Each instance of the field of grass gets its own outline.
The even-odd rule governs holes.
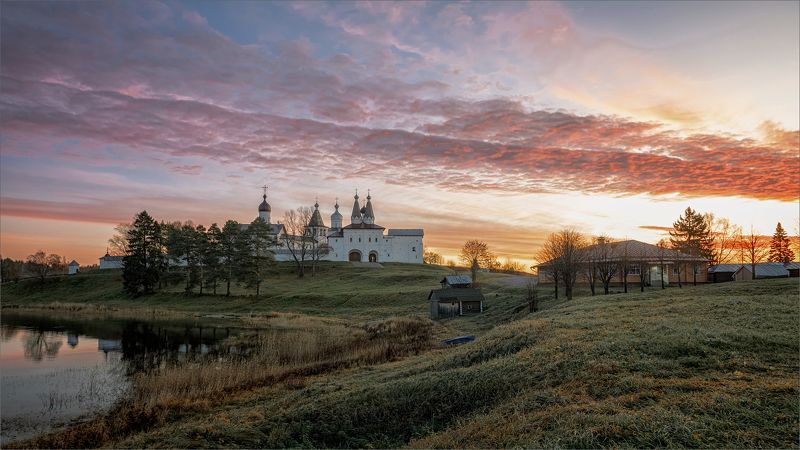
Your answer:
[[[278,370],[273,359],[230,370],[247,373],[239,383],[227,384],[232,376],[212,377],[204,384],[212,391],[197,395],[180,374],[165,372],[161,378],[147,380],[152,388],[131,411],[144,418],[119,435],[101,435],[94,440],[67,439],[64,434],[48,437],[37,445],[108,445],[116,447],[399,447],[799,447],[800,420],[800,309],[797,279],[751,281],[591,297],[556,302],[544,292],[543,311],[531,314],[515,308],[524,302],[521,288],[506,287],[497,281],[504,276],[491,274],[484,279],[488,307],[485,315],[453,319],[432,326],[404,327],[390,339],[418,344],[401,344],[395,354],[371,353],[362,333],[349,331],[335,339],[344,347],[320,357],[313,337],[297,352],[282,357],[293,376],[280,378],[264,376]],[[266,298],[182,297],[173,293],[141,301],[145,308],[211,312],[283,311],[335,318],[346,323],[377,323],[388,317],[426,315],[427,294],[447,268],[399,265],[381,270],[328,268],[315,280],[280,279]],[[474,342],[455,348],[440,348],[427,339],[464,330],[478,335]],[[56,288],[98,305],[107,294],[109,304],[122,307],[129,301],[104,290],[82,297],[68,285]],[[55,300],[43,291],[40,295],[13,293],[10,302],[24,306],[48,304]],[[327,359],[352,362],[327,366],[322,370],[294,370]],[[266,355],[275,355],[279,344],[266,342]],[[349,288],[334,286],[338,279]]]

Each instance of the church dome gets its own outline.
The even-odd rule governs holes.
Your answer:
[[[335,212],[331,215],[331,219],[340,219],[343,217],[339,211],[339,208],[338,199],[335,205],[334,204],[335,210]]]
[[[263,200],[259,206],[259,212],[271,212],[271,206],[267,203],[266,199],[266,195],[263,195]]]

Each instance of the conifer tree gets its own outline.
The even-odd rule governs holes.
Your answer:
[[[218,282],[221,276],[222,264],[222,255],[221,248],[222,232],[215,222],[209,228],[207,232],[206,245],[203,255],[203,264],[205,268],[205,273],[204,278],[207,287],[211,287],[214,295],[216,295]]]
[[[248,288],[255,288],[256,292],[256,297],[260,295],[262,283],[274,266],[274,255],[272,249],[276,244],[275,240],[270,233],[270,227],[262,218],[256,218],[250,225],[241,240],[242,246],[240,260],[244,262],[240,269],[239,273],[241,279]]]
[[[221,268],[220,279],[226,282],[226,296],[230,296],[230,292],[231,282],[236,280],[238,266],[237,261],[238,256],[237,252],[240,240],[241,233],[239,223],[230,219],[224,225],[220,235],[220,245],[219,247],[221,255]]]
[[[786,232],[779,221],[776,227],[776,229],[771,241],[770,246],[769,261],[774,262],[791,262],[794,258],[794,254],[790,247],[790,241]]]
[[[193,232],[193,236],[195,243],[195,247],[196,251],[195,260],[196,269],[195,273],[196,279],[196,284],[199,288],[200,295],[202,295],[205,283],[206,267],[206,255],[209,243],[207,231],[203,225],[197,225]]]
[[[691,207],[687,207],[684,213],[677,221],[673,223],[673,229],[670,233],[671,248],[694,257],[701,257],[709,260],[713,260],[713,238],[711,234],[710,225],[706,217],[699,213],[694,211]],[[694,282],[695,286],[697,282],[697,269],[698,265],[697,261],[693,261],[694,271]],[[680,263],[676,260],[676,264]]]
[[[158,283],[160,265],[163,258],[163,249],[160,245],[161,227],[145,210],[135,216],[132,226],[127,233],[127,248],[128,252],[123,259],[123,285],[126,292],[130,295],[135,296],[151,294]]]

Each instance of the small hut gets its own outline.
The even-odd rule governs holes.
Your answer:
[[[80,267],[79,263],[77,261],[73,260],[68,264],[68,275],[72,275],[77,273]]]
[[[452,317],[470,314],[477,314],[483,312],[483,303],[485,299],[480,290],[472,287],[472,281],[470,277],[466,276],[446,276],[440,282],[443,288],[431,290],[428,299],[430,303],[430,317],[434,319]]]

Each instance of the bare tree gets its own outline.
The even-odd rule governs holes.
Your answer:
[[[682,289],[682,278],[681,276],[684,271],[681,262],[682,260],[681,253],[679,250],[672,248],[671,253],[674,257],[673,272],[677,272],[678,280],[678,287]]]
[[[585,237],[574,229],[564,229],[557,233],[551,234],[546,240],[539,254],[537,259],[547,258],[545,264],[552,268],[559,273],[564,286],[567,299],[571,300],[573,296],[573,288],[579,273],[586,257],[586,241]]]
[[[741,247],[743,255],[743,260],[747,261],[751,266],[752,274],[752,279],[756,280],[756,265],[764,260],[767,256],[769,252],[769,247],[765,244],[765,240],[751,226],[749,234],[743,236],[741,243]]]
[[[591,256],[595,262],[594,264],[597,275],[603,286],[605,295],[609,294],[609,290],[610,284],[619,269],[617,262],[613,259],[611,238],[605,236],[598,236]]]
[[[108,241],[109,246],[108,251],[109,255],[114,256],[123,256],[127,254],[127,242],[128,233],[131,228],[131,223],[121,223],[114,227],[115,233]]]
[[[443,264],[443,259],[442,255],[432,250],[425,250],[423,256],[423,260],[424,264],[428,264],[441,265]]]
[[[326,237],[319,233],[318,229],[314,228],[309,228],[306,233],[306,237],[311,239],[309,254],[309,259],[311,262],[312,276],[316,276],[316,269],[319,261],[330,253],[330,246],[324,242],[320,242]]]
[[[485,242],[477,240],[468,240],[461,249],[460,258],[471,271],[473,283],[477,282],[477,276],[478,270],[482,267],[486,267],[490,266],[494,263],[495,259],[494,255],[489,250],[488,246]]]
[[[661,289],[665,289],[665,282],[664,278],[666,257],[668,250],[668,243],[665,239],[661,239],[657,244],[658,249],[659,247],[658,256],[660,277]]]
[[[716,217],[711,213],[706,213],[706,220],[710,223],[711,233],[714,249],[712,261],[712,265],[727,263],[736,258],[736,254],[742,237],[742,230],[741,226],[733,224],[726,218]]]
[[[527,280],[526,286],[526,299],[528,303],[529,307],[529,312],[538,312],[538,303],[537,286],[535,281],[532,277]]]
[[[63,258],[56,254],[46,254],[44,251],[40,250],[35,253],[27,257],[26,266],[27,270],[35,275],[39,280],[43,284],[47,276],[56,273],[63,271],[65,265],[63,263]]]
[[[313,239],[306,232],[306,227],[310,220],[313,213],[312,208],[301,207],[296,210],[290,210],[285,213],[282,225],[284,226],[284,232],[280,237],[281,244],[291,253],[292,257],[296,264],[297,272],[298,277],[304,277],[305,261],[310,255],[313,245]]]
[[[631,264],[631,256],[629,253],[629,242],[627,240],[618,244],[618,249],[622,249],[620,250],[618,259],[623,283],[623,287],[624,293],[628,293],[628,276]]]
[[[541,263],[538,272],[540,281],[543,276],[553,281],[554,291],[554,297],[557,301],[559,292],[559,281],[561,280],[560,271],[560,266],[554,262],[559,256],[559,251],[555,241],[548,238],[544,243],[542,247],[536,254],[535,259]]]

